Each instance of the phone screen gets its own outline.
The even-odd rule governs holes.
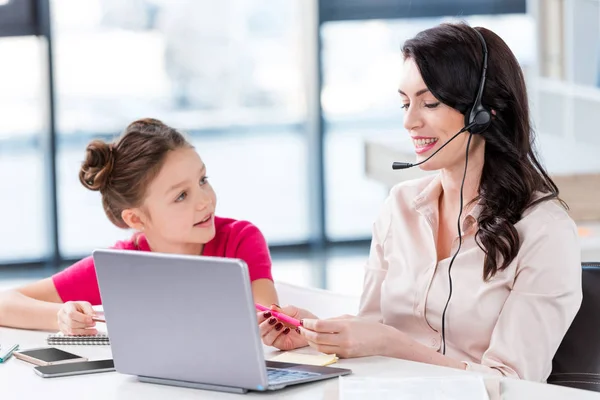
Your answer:
[[[32,350],[20,351],[21,354],[46,362],[54,362],[81,358],[80,356],[55,348],[49,348],[38,349]]]
[[[89,372],[97,370],[114,370],[114,363],[112,359],[107,359],[105,360],[91,361],[79,362],[55,365],[47,366],[39,366],[34,368],[39,371],[39,372],[46,375],[63,374],[82,372]]]

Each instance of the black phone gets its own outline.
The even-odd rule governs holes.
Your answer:
[[[77,375],[97,373],[115,371],[114,363],[112,359],[104,359],[106,360],[89,361],[55,365],[34,367],[35,373],[45,378]]]
[[[17,358],[40,366],[44,366],[60,364],[76,362],[87,361],[87,358],[52,347],[47,347],[41,348],[15,351],[13,354]]]

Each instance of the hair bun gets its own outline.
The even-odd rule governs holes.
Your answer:
[[[107,188],[114,165],[114,152],[113,145],[100,140],[94,140],[86,147],[86,157],[81,167],[79,175],[80,182],[87,188],[94,191],[101,191]]]

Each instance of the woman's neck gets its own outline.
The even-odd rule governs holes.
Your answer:
[[[463,191],[463,208],[479,195],[480,182],[484,163],[484,146],[480,146],[469,153],[469,157],[466,177],[464,174],[464,163],[460,163],[454,167],[441,170],[441,183],[443,192],[440,206],[448,210],[459,210],[461,189],[464,175],[465,177]]]

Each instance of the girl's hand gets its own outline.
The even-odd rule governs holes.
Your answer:
[[[89,302],[81,301],[70,301],[63,305],[57,314],[59,330],[64,334],[73,335],[93,335],[97,334],[97,330],[95,328],[95,323],[91,318],[96,314]]]

